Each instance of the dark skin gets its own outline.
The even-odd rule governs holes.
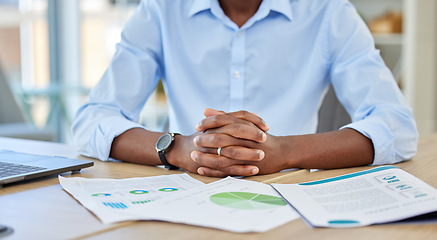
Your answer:
[[[197,132],[191,135],[185,136],[180,135],[176,136],[173,148],[165,155],[169,163],[191,172],[196,172],[202,175],[220,177],[232,175],[249,176],[259,174],[268,174],[291,168],[331,169],[367,165],[373,163],[374,153],[372,141],[357,131],[348,128],[327,133],[292,136],[275,136],[268,133],[269,126],[256,114],[243,111],[228,113],[211,109],[205,109],[204,113],[205,117],[196,127]],[[155,149],[156,140],[164,133],[153,132],[139,128],[135,128],[127,131],[114,139],[111,149],[110,157],[128,162],[149,165],[162,165]],[[220,5],[227,16],[241,28],[256,12],[263,0],[221,0]],[[220,156],[216,154],[219,147],[223,148]]]
[[[231,0],[220,0],[219,2],[221,7],[226,15],[227,16],[235,23],[239,26],[237,27],[242,27],[257,11],[262,2],[262,0],[239,0],[235,1]]]

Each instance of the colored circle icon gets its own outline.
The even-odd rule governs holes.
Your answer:
[[[210,196],[210,201],[220,206],[237,209],[270,209],[280,207],[287,205],[287,204],[282,198],[274,196],[261,194],[257,193],[243,192],[223,192]]]
[[[97,194],[93,194],[90,196],[97,197],[104,197],[111,196],[111,194],[107,193],[95,193]]]
[[[176,188],[162,188],[160,189],[159,190],[159,191],[164,192],[171,192],[179,190]]]
[[[149,191],[143,190],[131,190],[133,191],[129,191],[129,193],[134,194],[144,194],[149,193]]]

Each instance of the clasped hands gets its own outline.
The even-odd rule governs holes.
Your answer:
[[[266,133],[269,129],[268,125],[257,115],[244,111],[228,113],[211,109],[205,109],[204,114],[206,118],[200,121],[196,127],[197,133],[191,136],[192,142],[195,148],[189,148],[192,161],[196,162],[195,166],[191,166],[186,170],[195,171],[202,175],[217,177],[222,177],[231,175],[248,176],[255,175],[259,173],[264,174],[276,172],[285,168],[285,162],[281,162],[280,151],[280,138]]]

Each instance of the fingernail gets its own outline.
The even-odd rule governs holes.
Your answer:
[[[193,140],[193,144],[197,146],[197,144],[199,140],[199,136],[196,136]]]
[[[190,155],[192,160],[196,162],[198,161],[196,161],[198,156],[196,152],[193,151],[193,153],[192,151]]]
[[[259,157],[260,160],[264,159],[265,155],[264,151],[260,150],[258,151]]]
[[[203,170],[199,168],[198,171],[197,169],[198,174],[202,175],[206,175],[205,174]]]
[[[265,142],[267,140],[267,136],[263,131],[262,133],[262,142]]]
[[[265,126],[266,126],[267,130],[269,130],[269,126],[267,124],[263,119],[262,121]]]
[[[252,172],[253,176],[254,175],[259,173],[259,169],[255,167],[256,168],[253,168],[251,172]]]
[[[197,131],[199,130],[201,126],[201,122],[200,122],[196,124],[196,127],[195,127]]]

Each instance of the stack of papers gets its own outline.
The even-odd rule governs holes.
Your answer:
[[[59,178],[63,188],[90,210],[104,223],[112,223],[130,220],[157,220],[188,224],[225,230],[235,232],[264,232],[298,218],[298,214],[289,206],[271,186],[258,182],[237,179],[229,177],[209,184],[198,183],[187,174],[117,180],[111,179]]]
[[[131,220],[159,220],[220,229],[235,232],[264,232],[284,224],[301,216],[311,227],[356,227],[397,221],[437,211],[437,190],[407,172],[392,166],[383,166],[360,172],[312,182],[296,184],[275,184],[269,185],[258,182],[239,179],[229,177],[209,184],[205,184],[185,174],[125,179],[101,179],[67,178],[59,177],[62,187],[93,213],[104,223],[112,223]]]

